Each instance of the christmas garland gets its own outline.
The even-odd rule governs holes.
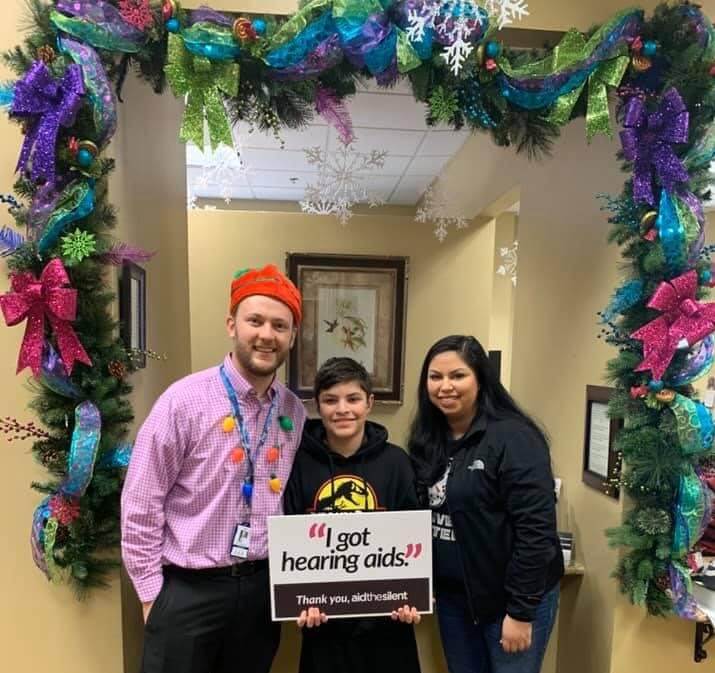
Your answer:
[[[180,136],[203,147],[205,126],[210,145],[231,144],[231,124],[241,119],[280,136],[281,129],[301,127],[317,113],[334,125],[347,143],[353,134],[343,100],[355,92],[358,79],[374,77],[384,87],[408,77],[416,100],[425,104],[427,121],[490,133],[496,142],[536,156],[548,152],[562,125],[585,115],[587,134],[611,133],[609,94],[615,93],[626,183],[620,196],[606,198],[614,242],[621,246],[629,275],[602,314],[604,337],[619,350],[608,371],[617,391],[609,408],[626,424],[617,442],[625,464],[623,475],[614,474],[609,486],[622,486],[634,502],[622,526],[609,532],[612,544],[627,548],[615,571],[624,594],[654,614],[694,615],[687,563],[710,509],[698,467],[712,455],[713,429],[709,414],[693,396],[691,381],[709,371],[715,348],[715,307],[702,299],[712,281],[709,252],[703,245],[705,219],[701,203],[708,195],[708,170],[715,148],[711,126],[715,113],[715,34],[709,21],[694,4],[661,5],[648,20],[640,10],[625,10],[587,34],[570,30],[556,46],[540,54],[515,53],[496,40],[496,29],[511,17],[525,13],[524,3],[416,0],[310,0],[291,18],[231,16],[204,7],[188,12],[171,0],[157,6],[145,0],[58,0],[53,5],[31,0],[32,29],[25,43],[4,55],[18,80],[0,89],[0,102],[23,128],[15,196],[3,197],[17,226],[0,229],[0,246],[11,273],[11,289],[0,300],[7,325],[27,323],[17,369],[31,368],[36,395],[32,403],[46,430],[7,419],[3,428],[18,438],[35,437],[34,452],[53,478],[34,487],[46,493],[33,518],[33,557],[49,578],[71,582],[80,592],[105,581],[108,569],[117,563],[119,491],[130,448],[124,441],[133,415],[127,397],[134,361],[119,340],[109,310],[113,297],[103,283],[104,266],[147,255],[109,236],[116,216],[106,197],[107,176],[114,164],[103,155],[116,129],[116,103],[131,68],[160,92],[166,83],[187,101]]]

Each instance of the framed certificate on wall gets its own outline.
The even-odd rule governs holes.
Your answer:
[[[616,434],[622,426],[622,420],[608,417],[608,404],[614,389],[608,387],[588,385],[586,389],[586,404],[584,450],[582,481],[589,486],[615,499],[619,499],[620,491],[618,484],[621,472],[621,461],[619,453],[614,448]]]

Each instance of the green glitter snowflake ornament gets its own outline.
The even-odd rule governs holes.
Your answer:
[[[73,263],[79,263],[96,251],[95,235],[77,228],[74,232],[68,234],[61,239],[62,243],[62,254],[65,259]]]

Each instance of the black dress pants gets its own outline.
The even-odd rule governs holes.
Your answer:
[[[145,628],[145,635],[142,673],[268,673],[280,641],[280,624],[271,622],[268,567],[265,561],[241,563],[235,570],[224,568],[201,570],[191,570],[170,566],[164,567],[164,584],[150,612]]]

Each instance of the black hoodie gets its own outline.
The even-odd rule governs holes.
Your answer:
[[[417,509],[414,473],[408,456],[401,448],[389,443],[386,429],[379,424],[367,422],[362,446],[355,454],[346,458],[330,450],[327,445],[325,429],[320,418],[306,421],[301,442],[285,492],[284,505],[286,514]],[[420,673],[414,630],[410,625],[392,621],[389,617],[333,619],[318,627],[303,630],[304,635],[300,663],[300,673],[394,673],[397,669],[403,673]]]

